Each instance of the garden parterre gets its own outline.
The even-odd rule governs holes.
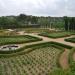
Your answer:
[[[43,46],[45,45],[41,46],[41,45],[37,47],[31,49],[36,49],[28,53],[20,55],[9,57],[11,58],[0,58],[0,75],[40,75],[38,74],[43,75],[45,75],[49,73],[51,71],[57,68],[58,68],[57,61],[58,57],[62,50],[59,49],[52,46],[49,45],[51,44],[47,45]]]
[[[42,39],[35,37],[27,35],[23,35],[21,36],[0,36],[0,45],[9,44],[17,44],[24,43],[37,41],[41,41]]]
[[[66,37],[72,35],[74,35],[75,33],[75,32],[55,32],[51,33],[42,33],[38,35],[49,37],[52,38],[57,38]]]

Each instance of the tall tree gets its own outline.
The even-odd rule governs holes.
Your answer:
[[[27,19],[27,15],[23,14],[20,14],[17,18],[18,21],[22,23],[25,23]]]
[[[69,24],[68,26],[69,21],[68,23],[68,17],[66,16],[64,16],[65,28],[66,31],[70,30],[69,29]]]

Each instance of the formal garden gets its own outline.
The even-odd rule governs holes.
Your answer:
[[[25,46],[23,49],[22,47],[20,53],[17,49],[17,52],[15,53],[12,52],[10,55],[10,52],[8,56],[7,51],[6,51],[3,53],[0,52],[0,74],[3,75],[37,75],[35,74],[40,75],[38,74],[43,75],[44,75],[48,74],[54,70],[58,68],[60,68],[59,65],[58,58],[59,60],[60,52],[61,54],[64,50],[64,48],[60,46],[53,43],[47,42],[48,43],[43,43],[29,46]]]
[[[10,16],[0,17],[0,75],[75,75],[75,36],[75,18],[73,17],[44,17],[30,16],[22,14],[21,14],[17,16]]]

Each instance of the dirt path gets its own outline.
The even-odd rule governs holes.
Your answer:
[[[64,39],[69,38],[75,37],[75,35],[70,36],[66,37],[60,38],[55,39],[42,36],[41,36],[36,33],[24,33],[24,31],[19,31],[19,33],[18,31],[19,35],[30,35],[36,37],[42,38],[44,42],[47,42],[52,41],[60,43],[74,47],[75,47],[75,43],[68,42],[64,41]]]
[[[42,41],[33,42],[24,44],[19,44],[20,47],[21,45],[21,47],[25,45],[29,45],[41,43],[46,42],[50,42],[51,41],[60,43],[74,47],[75,47],[75,43],[67,42],[63,40],[66,38],[74,37],[75,35],[68,37],[59,38],[55,39],[42,36],[37,35],[39,34],[31,33],[26,33],[22,32],[18,34],[23,35],[28,35],[36,37],[41,38],[44,40]]]
[[[68,57],[70,51],[66,49],[65,50],[61,55],[59,59],[59,63],[62,68],[65,69],[65,70],[69,68]]]
[[[67,42],[63,40],[66,38],[74,37],[75,35],[67,37],[60,38],[56,38],[56,39],[46,37],[37,35],[38,34],[32,34],[34,33],[30,34],[26,34],[26,35],[30,35],[35,37],[42,38],[44,42],[48,42],[51,41],[60,43],[74,47],[75,47],[75,43]]]
[[[73,54],[73,59],[75,62],[75,51]]]

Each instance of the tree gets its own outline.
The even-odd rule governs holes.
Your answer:
[[[66,31],[70,30],[69,29],[68,21],[68,17],[66,16],[64,16],[65,28]]]
[[[69,22],[69,30],[74,31],[75,29],[75,18],[74,17],[70,17]]]
[[[25,23],[27,19],[27,15],[23,14],[20,14],[17,18],[18,21],[22,23]]]
[[[37,24],[38,18],[36,16],[32,16],[31,21],[32,24]]]

